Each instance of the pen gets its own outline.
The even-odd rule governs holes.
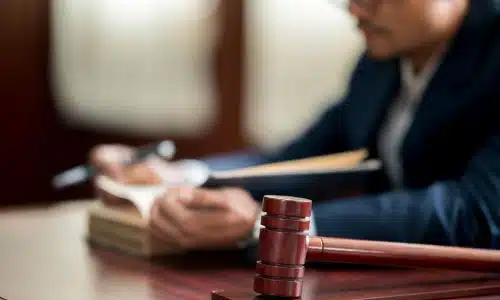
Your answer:
[[[60,189],[85,182],[91,178],[97,173],[93,166],[86,164],[88,165],[80,165],[65,171],[55,176],[52,181],[52,186],[57,189]],[[169,140],[165,140],[158,143],[146,145],[138,148],[134,157],[126,163],[131,164],[143,160],[151,155],[157,155],[165,159],[171,159],[174,155],[176,150],[173,142]]]

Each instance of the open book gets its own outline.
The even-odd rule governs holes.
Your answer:
[[[105,192],[128,201],[130,205],[120,206],[108,206],[98,199],[90,208],[88,214],[88,231],[90,240],[99,244],[142,256],[153,256],[173,253],[172,249],[167,249],[149,233],[148,228],[149,212],[156,198],[181,183],[207,187],[228,186],[236,186],[245,188],[251,191],[254,196],[260,198],[267,194],[281,194],[282,191],[290,196],[297,196],[312,199],[332,197],[361,188],[366,180],[373,174],[381,168],[378,160],[367,160],[367,151],[362,150],[348,152],[289,161],[261,165],[239,169],[223,171],[211,171],[202,164],[194,161],[188,161],[183,165],[179,165],[183,170],[185,178],[172,184],[165,183],[161,185],[141,186],[125,185],[104,176],[99,176],[96,180],[97,188]]]

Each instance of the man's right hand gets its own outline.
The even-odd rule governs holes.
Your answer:
[[[146,185],[151,184],[158,184],[162,181],[160,178],[147,162],[142,162],[131,164],[126,163],[134,156],[136,149],[129,146],[118,144],[103,144],[95,147],[90,151],[89,158],[89,163],[96,168],[98,173],[109,177],[119,182],[127,184]],[[101,190],[97,189],[98,194],[107,204],[119,204],[125,201]],[[154,157],[150,160],[158,160],[158,163],[165,163],[158,157]]]

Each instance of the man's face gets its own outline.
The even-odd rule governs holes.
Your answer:
[[[368,53],[373,57],[381,59],[418,52],[419,50],[444,41],[456,25],[457,15],[457,3],[464,0],[350,0],[349,5],[349,10],[354,17],[358,19],[358,25],[365,38]]]

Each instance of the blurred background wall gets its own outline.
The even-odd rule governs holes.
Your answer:
[[[244,120],[243,121],[245,137],[251,140],[261,148],[272,151],[299,134],[316,119],[323,110],[341,99],[346,89],[350,74],[363,48],[361,36],[356,31],[356,23],[343,6],[331,4],[345,2],[336,0],[248,0],[245,7],[245,39],[246,43]]]
[[[0,4],[0,93],[3,107],[1,130],[4,137],[1,149],[3,170],[1,181],[5,191],[1,204],[43,203],[92,195],[88,184],[62,192],[51,191],[50,180],[55,173],[86,161],[88,150],[97,143],[124,143],[137,145],[164,138],[174,139],[178,148],[177,158],[193,157],[254,147],[266,150],[276,149],[304,130],[325,107],[340,99],[345,90],[349,75],[363,47],[352,20],[345,10],[333,5],[327,0],[79,0],[2,0]]]

